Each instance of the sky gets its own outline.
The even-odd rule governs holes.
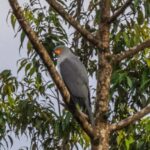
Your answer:
[[[9,0],[1,0],[0,7],[0,72],[5,69],[11,69],[12,73],[15,75],[17,75],[17,60],[21,58],[21,57],[25,55],[25,52],[22,52],[26,49],[22,49],[22,51],[19,55],[19,37],[14,37],[15,33],[12,28],[11,24],[9,20],[7,22],[6,20],[10,7],[8,1]],[[22,136],[20,140],[15,137],[14,134],[11,135],[14,139],[13,143],[14,141],[13,147],[12,147],[7,150],[17,150],[21,147],[27,145],[29,145],[29,142],[25,136]],[[24,0],[20,0],[22,1]]]
[[[18,41],[19,43],[18,38],[14,38],[14,32],[9,21],[7,23],[6,20],[10,7],[7,0],[2,0],[0,6],[0,38],[0,54],[1,52],[0,59],[0,71],[4,70],[5,69],[12,69],[13,73],[17,72],[16,71],[16,61],[17,61],[19,57],[18,48],[19,46]]]

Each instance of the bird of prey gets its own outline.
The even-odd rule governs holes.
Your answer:
[[[76,106],[77,103],[82,110],[86,112],[89,117],[89,119],[92,125],[94,122],[93,117],[91,109],[90,95],[89,90],[89,84],[87,72],[84,66],[80,60],[79,61],[78,57],[73,54],[68,47],[64,46],[58,46],[54,49],[54,53],[58,56],[57,63],[59,70],[59,71],[64,82],[70,93],[71,97],[71,99]]]

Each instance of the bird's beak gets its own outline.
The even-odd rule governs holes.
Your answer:
[[[54,49],[54,53],[57,55],[60,55],[61,53],[61,49],[57,49],[55,51]]]

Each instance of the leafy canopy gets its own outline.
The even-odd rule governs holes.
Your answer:
[[[83,149],[87,149],[90,145],[90,141],[88,137],[80,128],[69,112],[65,109],[57,90],[55,86],[49,77],[46,69],[31,44],[28,40],[24,32],[17,23],[15,16],[10,12],[10,21],[13,29],[15,30],[16,36],[20,36],[20,42],[19,49],[20,53],[23,46],[27,49],[27,57],[18,60],[18,74],[21,78],[20,80],[16,77],[12,75],[10,70],[5,70],[0,73],[0,131],[1,147],[3,147],[4,141],[7,147],[14,144],[11,136],[10,136],[13,131],[18,138],[23,134],[24,134],[31,139],[31,149],[40,149],[41,146],[44,149],[60,149],[60,147],[64,147],[66,149],[71,149],[80,145]],[[134,113],[150,103],[150,99],[149,95],[150,91],[150,49],[145,49],[144,53],[139,53],[134,57],[121,62],[120,64],[114,65],[114,68],[111,82],[110,97],[110,103],[109,118],[110,122],[116,122]],[[44,6],[40,0],[31,0],[25,3],[24,11],[24,15],[34,30],[56,64],[56,59],[53,53],[53,49],[56,45],[63,44],[70,46],[75,53],[79,56],[81,60],[85,65],[91,77],[95,78],[97,70],[97,48],[89,43],[86,39],[82,37],[80,33],[76,31],[52,8],[48,6]],[[150,38],[150,30],[149,26],[150,18],[150,0],[133,0],[132,4],[129,7],[117,20],[113,22],[110,32],[110,51],[115,54],[125,51],[126,49],[134,46]],[[150,145],[150,117],[147,116],[137,123],[119,131],[110,136],[110,140],[111,150],[119,149],[117,150],[126,149],[147,150]],[[76,19],[87,29],[93,34],[95,34],[99,27],[99,20],[100,16],[99,5],[97,5],[98,0],[91,0],[88,6],[85,1],[78,1],[60,0],[59,3],[64,7],[66,11]],[[124,0],[113,0],[111,6],[111,13],[114,14],[114,12],[122,6]],[[91,89],[91,95],[94,104],[95,96],[95,84]],[[21,76],[20,72],[24,72],[24,76]]]

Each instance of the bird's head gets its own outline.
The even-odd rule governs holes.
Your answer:
[[[54,50],[54,52],[58,57],[62,55],[66,55],[66,54],[70,53],[70,52],[69,48],[63,45],[59,45],[61,46],[57,46]]]

